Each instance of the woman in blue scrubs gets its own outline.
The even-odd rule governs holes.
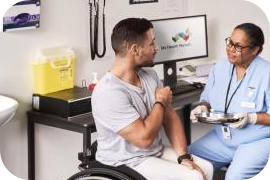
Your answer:
[[[189,152],[212,162],[215,169],[218,169],[224,166],[230,165],[226,174],[226,180],[239,180],[248,179],[259,173],[267,163],[270,152],[270,63],[258,55],[263,50],[264,38],[262,30],[257,26],[251,23],[245,23],[237,26],[232,33],[230,37],[226,38],[226,46],[227,58],[222,59],[214,66],[209,75],[208,82],[201,96],[200,103],[196,108],[191,111],[190,119],[196,122],[196,114],[212,109],[219,112],[238,114],[241,118],[239,122],[228,124],[230,125],[216,125],[212,131],[193,143],[188,148]]]

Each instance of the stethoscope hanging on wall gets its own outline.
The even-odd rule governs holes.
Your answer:
[[[102,19],[103,21],[102,25],[103,33],[103,51],[101,55],[98,51],[98,44],[99,19],[99,0],[94,0],[93,4],[92,2],[91,1],[93,0],[89,0],[90,16],[90,26],[89,24],[90,30],[90,43],[91,59],[94,60],[96,55],[97,55],[97,57],[101,58],[105,55],[106,51],[106,45],[105,26],[105,16],[104,12],[105,6],[105,0],[104,1],[102,13],[103,17]],[[95,13],[94,18],[94,23],[92,22],[93,16],[93,6],[94,4],[94,9]]]

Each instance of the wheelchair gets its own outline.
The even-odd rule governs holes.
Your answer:
[[[92,142],[91,149],[87,152],[82,152],[78,153],[78,158],[82,163],[78,166],[81,171],[71,176],[68,180],[148,180],[140,174],[134,170],[125,165],[117,166],[118,167],[110,166],[106,165],[99,162],[95,159],[95,156],[97,148],[97,142],[96,140],[93,144]]]

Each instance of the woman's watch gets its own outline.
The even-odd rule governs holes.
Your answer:
[[[193,159],[191,155],[192,154],[187,154],[189,153],[182,155],[177,158],[178,163],[181,164],[181,162],[185,159],[192,161],[193,161]]]

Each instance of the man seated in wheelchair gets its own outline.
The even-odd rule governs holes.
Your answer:
[[[214,172],[211,163],[196,156],[187,153],[187,145],[183,127],[180,118],[171,106],[172,97],[172,93],[169,87],[163,87],[155,71],[151,68],[154,64],[154,57],[158,50],[152,28],[154,27],[149,20],[142,18],[128,18],[117,23],[113,30],[111,37],[111,42],[115,55],[114,63],[110,71],[106,73],[96,86],[92,95],[92,110],[96,125],[98,146],[96,155],[96,159],[104,164],[114,166],[126,165],[143,175],[146,179],[153,180],[211,180]],[[172,147],[166,147],[162,145],[161,130],[163,127]]]

